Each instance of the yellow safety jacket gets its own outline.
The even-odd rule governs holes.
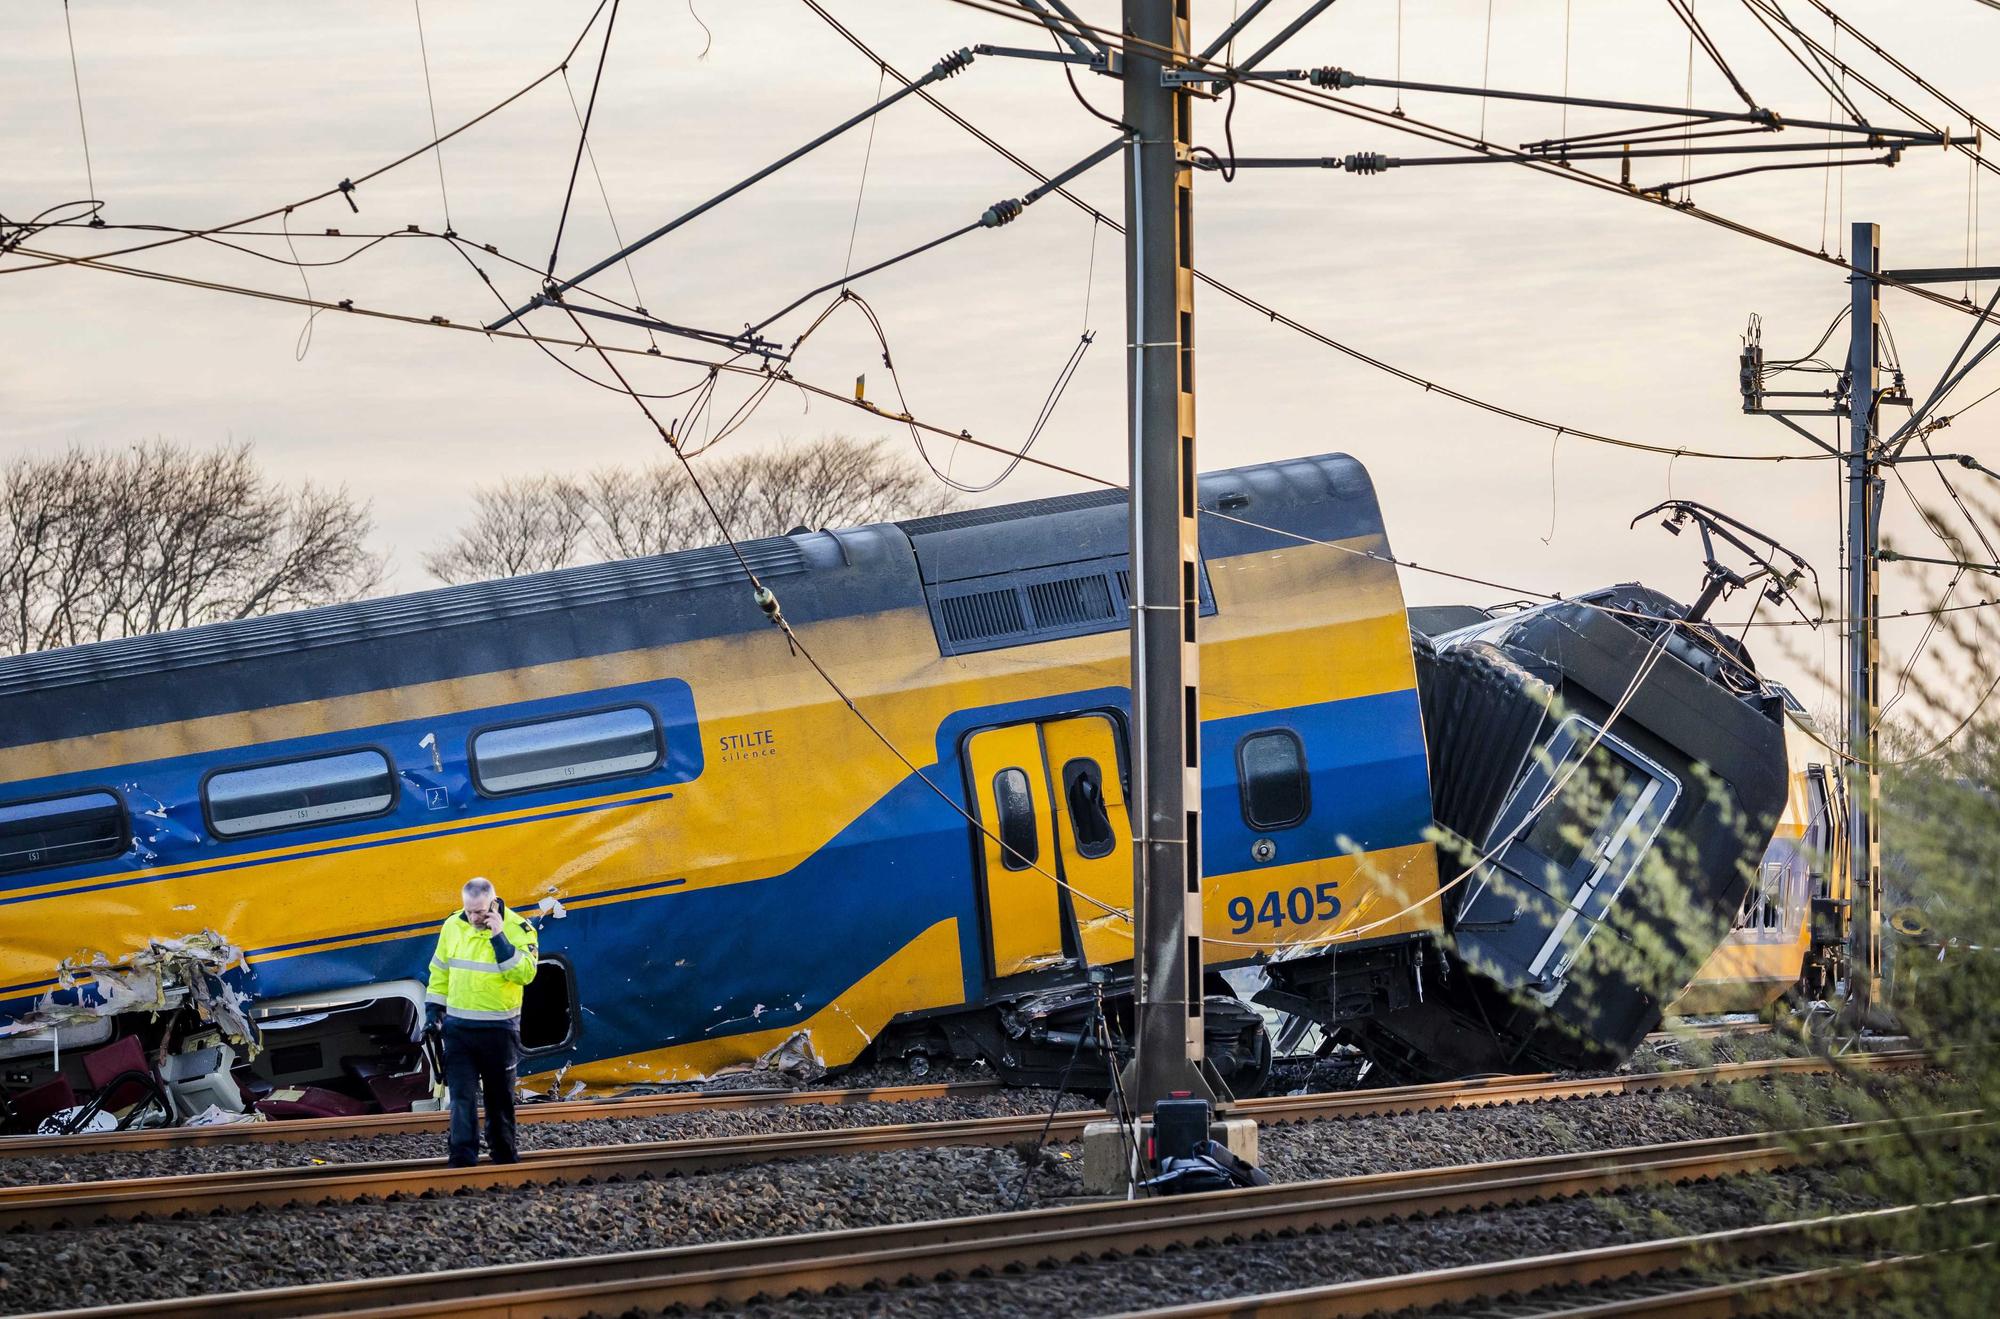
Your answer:
[[[538,964],[537,932],[527,920],[502,903],[502,930],[498,936],[474,927],[460,910],[443,922],[430,966],[427,1002],[444,1004],[447,1017],[476,1022],[512,1022],[518,1020],[525,986],[533,980]],[[509,955],[503,960],[497,956],[496,944],[504,937]]]

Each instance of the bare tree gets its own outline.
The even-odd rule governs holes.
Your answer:
[[[448,545],[423,555],[424,565],[434,576],[450,584],[552,570],[575,563],[591,525],[590,499],[584,487],[564,477],[541,476],[482,489],[475,494],[477,510],[473,522]]]
[[[376,588],[384,563],[365,546],[373,524],[367,507],[347,494],[306,483],[287,489],[268,478],[242,443],[205,452],[158,441],[107,454],[75,449],[47,458],[22,457],[0,468],[0,650],[22,652],[160,631],[354,599]]]
[[[494,578],[582,563],[671,552],[720,542],[716,517],[739,539],[778,535],[799,527],[818,528],[929,515],[955,507],[956,499],[921,467],[900,457],[886,441],[831,436],[778,449],[694,460],[715,513],[711,513],[678,461],[669,460],[644,469],[605,468],[578,478],[543,476],[508,482],[477,492],[475,518],[452,541],[423,557],[427,570],[448,584]]]

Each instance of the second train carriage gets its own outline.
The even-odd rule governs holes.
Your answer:
[[[347,1087],[413,1039],[430,939],[465,877],[483,873],[516,905],[562,904],[541,921],[544,964],[524,1008],[525,1071],[603,1087],[698,1078],[791,1050],[835,1068],[864,1054],[982,1056],[1013,1080],[1054,1080],[1089,1019],[1094,968],[1119,1012],[1130,975],[1131,836],[1126,801],[1128,551],[1123,497],[1107,492],[749,543],[742,551],[869,723],[858,720],[764,620],[729,549],[700,550],[0,661],[0,1022],[99,991],[54,983],[63,959],[100,952],[114,964],[157,940],[212,929],[248,954],[227,976],[264,1028],[246,1084]],[[1474,1006],[1508,1004],[1513,1061],[1576,1048],[1615,1053],[1657,1016],[1657,998],[1602,985],[1590,1012],[1472,959],[1443,927],[1488,900],[1441,888],[1433,829],[1528,800],[1537,747],[1576,733],[1574,724],[1518,726],[1539,684],[1602,720],[1649,636],[1606,612],[1548,613],[1539,652],[1518,617],[1484,654],[1506,700],[1455,700],[1428,641],[1413,645],[1374,492],[1358,462],[1327,455],[1204,476],[1201,594],[1204,919],[1208,967],[1265,965],[1264,1003],[1344,1029],[1386,1061],[1441,1072],[1485,1064],[1494,1049],[1435,1025]],[[1721,682],[1699,639],[1675,638],[1665,707],[1651,694],[1607,733],[1609,747],[1679,783],[1721,744],[1694,723],[1720,717],[1740,747],[1716,763],[1751,815],[1776,813],[1783,749],[1758,698]],[[1207,1046],[1226,1076],[1247,1088],[1269,1057],[1261,1019],[1211,975]],[[1701,892],[1727,910],[1746,850],[1710,830]],[[49,1074],[33,1040],[0,1038],[0,1077],[19,1085]],[[1700,817],[1655,792],[1628,822]]]
[[[1802,705],[1789,691],[1779,688],[1787,709],[1788,792],[1783,810],[1770,842],[1722,940],[1668,1010],[1686,1016],[1763,1011],[1791,993],[1808,1002],[1830,998],[1846,977],[1853,894],[1849,867],[1847,797],[1836,756],[1821,739]]]

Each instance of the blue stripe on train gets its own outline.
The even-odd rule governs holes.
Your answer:
[[[232,859],[277,848],[326,844],[331,851],[350,841],[401,829],[452,824],[476,827],[488,817],[543,807],[562,813],[580,798],[689,782],[704,768],[704,750],[691,688],[683,679],[662,680],[472,710],[451,710],[385,724],[7,784],[9,799],[53,796],[89,788],[112,788],[126,801],[135,837],[133,849],[111,861],[24,871],[0,880],[0,893],[93,877],[116,884],[148,881],[157,869],[210,860],[221,868]],[[397,802],[388,814],[348,822],[266,833],[234,840],[215,838],[203,817],[199,796],[202,777],[216,769],[291,759],[370,746],[387,753],[399,779]],[[665,744],[661,764],[645,773],[583,786],[565,786],[492,798],[480,795],[471,782],[467,748],[473,733],[491,726],[642,703],[657,715]],[[433,736],[439,760],[421,742]]]

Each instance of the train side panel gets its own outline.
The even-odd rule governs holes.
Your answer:
[[[242,987],[257,1000],[421,978],[435,927],[467,875],[484,874],[518,907],[558,897],[567,914],[541,922],[543,955],[560,962],[576,997],[574,1026],[528,1065],[600,1085],[687,1078],[752,1060],[806,1033],[805,1047],[828,1066],[850,1061],[895,1018],[962,1008],[1001,997],[960,750],[977,730],[1095,710],[1122,728],[1129,711],[1125,635],[1119,630],[941,656],[936,611],[893,528],[804,538],[814,572],[767,570],[805,641],[844,685],[882,738],[833,697],[733,582],[648,598],[604,598],[518,618],[497,607],[486,632],[417,627],[331,655],[303,642],[294,655],[163,675],[112,651],[138,678],[70,689],[67,709],[23,681],[4,700],[22,737],[0,753],[7,802],[106,788],[127,804],[134,846],[111,861],[25,870],[0,878],[0,1018],[29,1010],[64,958],[101,952],[114,962],[156,939],[212,928],[247,951]],[[1311,952],[1333,937],[1416,938],[1437,925],[1426,768],[1402,603],[1366,482],[1350,459],[1286,465],[1325,501],[1366,502],[1360,521],[1273,498],[1271,468],[1204,479],[1204,494],[1291,528],[1287,534],[1204,527],[1215,614],[1203,623],[1205,861],[1211,965]],[[201,785],[215,770],[294,762],[358,748],[377,750],[394,770],[393,803],[377,816],[224,839],[203,811]],[[652,714],[661,744],[655,765],[612,778],[497,795],[482,789],[469,747],[484,732],[636,708]],[[1284,733],[1299,746],[1309,811],[1274,826],[1248,817],[1238,760],[1247,738]],[[465,588],[391,604],[407,613],[464,610]],[[577,593],[578,571],[537,590]]]

